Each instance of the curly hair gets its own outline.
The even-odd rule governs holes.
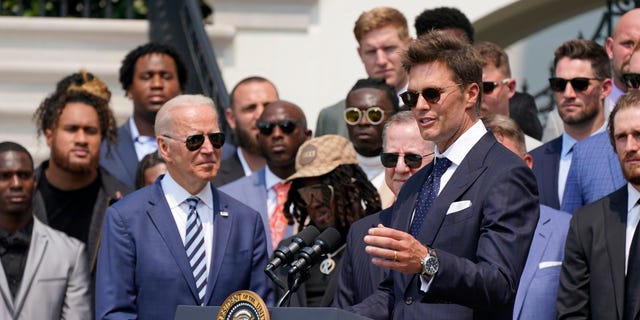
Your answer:
[[[34,115],[34,121],[36,122],[38,138],[47,130],[56,128],[61,114],[68,103],[78,102],[86,104],[95,108],[98,114],[102,139],[112,143],[117,143],[117,129],[115,117],[109,105],[109,101],[111,94],[106,85],[91,73],[84,71],[78,73],[74,73],[65,77],[57,83],[55,91],[42,101]]]
[[[416,17],[414,25],[416,32],[419,37],[432,31],[436,30],[457,29],[463,31],[467,41],[472,44],[474,43],[474,35],[475,31],[467,16],[458,9],[453,7],[438,7],[440,8],[428,9],[426,10]]]
[[[375,187],[371,184],[366,175],[357,164],[345,164],[337,167],[332,171],[320,177],[321,183],[333,186],[334,190],[334,203],[335,227],[341,234],[345,238],[351,224],[362,217],[378,212],[382,209],[380,197]],[[293,180],[284,209],[284,213],[290,225],[295,221],[299,222],[298,231],[300,231],[309,224],[311,224],[304,202],[300,197],[297,190],[302,187],[302,178]]]
[[[178,52],[177,49],[170,45],[162,43],[150,42],[136,48],[127,54],[123,60],[119,72],[119,81],[121,84],[124,91],[126,92],[132,84],[135,71],[135,65],[139,58],[151,54],[164,54],[170,56],[175,63],[177,75],[181,90],[184,90],[187,80],[187,69],[183,59]]]

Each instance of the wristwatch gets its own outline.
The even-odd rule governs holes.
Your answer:
[[[435,249],[428,248],[428,253],[421,261],[422,268],[421,275],[428,277],[432,277],[436,274],[439,269],[439,262],[436,253]]]

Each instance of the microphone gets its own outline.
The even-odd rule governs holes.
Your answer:
[[[287,245],[282,245],[276,250],[274,252],[272,260],[270,261],[265,269],[265,272],[273,270],[277,268],[284,263],[289,263],[293,258],[295,253],[303,247],[310,245],[314,238],[316,238],[320,233],[318,229],[314,226],[310,225],[294,236],[291,243]]]
[[[333,227],[329,227],[318,236],[314,242],[313,246],[304,247],[299,254],[299,258],[291,264],[291,268],[289,271],[290,276],[303,270],[309,268],[318,262],[318,261],[323,254],[334,251],[335,249],[342,240],[339,231]]]

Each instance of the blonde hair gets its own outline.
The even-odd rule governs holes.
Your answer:
[[[409,35],[408,30],[407,21],[403,14],[396,9],[389,7],[377,7],[361,14],[355,23],[353,31],[358,42],[360,42],[367,32],[378,29],[391,25],[397,28],[399,39],[406,39]]]

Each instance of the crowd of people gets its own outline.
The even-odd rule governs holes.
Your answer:
[[[50,148],[50,158],[37,166],[26,148],[12,141],[0,143],[0,319],[173,319],[178,305],[218,306],[236,290],[252,290],[269,306],[336,307],[373,319],[640,319],[640,14],[640,8],[623,14],[604,46],[590,40],[568,39],[548,56],[554,58],[553,76],[548,80],[557,105],[543,129],[532,96],[517,91],[506,52],[495,43],[475,41],[473,27],[462,11],[447,6],[423,11],[415,20],[417,38],[411,38],[406,18],[395,8],[377,7],[361,13],[352,29],[367,78],[356,80],[344,99],[321,110],[314,135],[300,105],[281,99],[275,84],[261,76],[248,76],[233,87],[225,114],[218,114],[212,98],[196,94],[183,94],[188,72],[177,50],[168,44],[148,43],[133,49],[122,61],[119,80],[134,108],[131,116],[118,128],[110,106],[111,90],[87,69],[63,77],[34,113],[35,126]],[[317,228],[321,235],[335,234],[336,243],[321,243],[303,264],[281,261],[272,274],[265,271],[276,251],[287,250],[307,228]],[[225,120],[233,132],[229,137],[219,129]],[[301,271],[294,285],[283,282]]]

